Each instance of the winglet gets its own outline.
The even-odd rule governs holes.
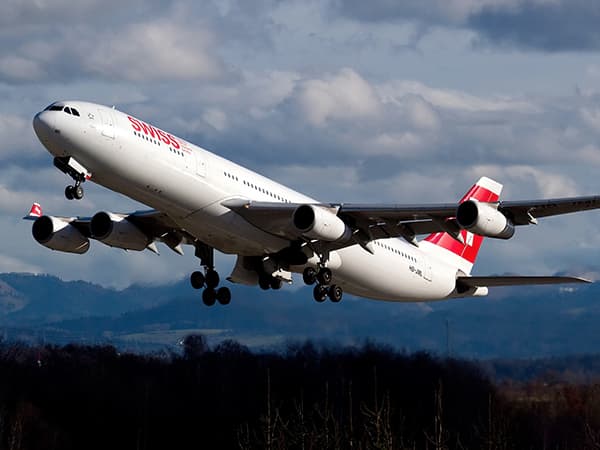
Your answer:
[[[42,216],[43,214],[42,208],[40,204],[36,202],[34,202],[31,207],[30,210],[29,214],[26,216],[22,218],[25,220],[35,220]]]

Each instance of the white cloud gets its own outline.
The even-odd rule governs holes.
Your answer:
[[[281,103],[292,96],[296,87],[301,79],[301,75],[295,72],[276,71],[264,71],[256,73],[245,71],[243,81],[244,91],[238,91],[238,95],[236,101],[244,105],[249,110],[252,117],[258,119],[265,118],[268,114],[272,113],[274,108]]]
[[[547,170],[525,165],[511,165],[507,166],[493,165],[484,165],[480,166],[474,166],[470,171],[478,176],[488,176],[506,185],[510,190],[512,195],[510,198],[515,200],[535,197],[549,198],[566,197],[579,195],[576,182],[570,177],[566,175]]]
[[[314,79],[303,82],[301,86],[298,101],[308,121],[314,125],[324,125],[328,119],[353,119],[358,120],[375,116],[379,109],[378,99],[368,82],[353,70],[348,68],[340,69],[338,74],[321,79]]]
[[[218,131],[223,131],[227,126],[227,116],[222,110],[211,108],[204,112],[201,118],[207,123],[213,127]]]
[[[200,24],[193,28],[186,23],[165,19],[150,22],[132,24],[115,34],[107,33],[95,37],[93,41],[89,41],[80,49],[82,61],[89,72],[120,79],[126,79],[135,82],[157,80],[186,80],[214,78],[223,71],[221,62],[211,51],[214,45],[214,37],[208,29]]]
[[[525,100],[497,97],[485,98],[454,90],[433,88],[417,81],[396,80],[384,84],[377,89],[385,102],[400,103],[403,97],[411,94],[422,97],[425,101],[436,107],[452,110],[461,110],[469,112],[492,112],[501,111],[506,112],[510,111],[533,112],[537,110],[531,103]]]
[[[32,81],[44,76],[45,72],[40,64],[36,61],[29,58],[15,55],[8,55],[0,58],[0,74],[7,78],[17,80]]]
[[[580,109],[580,113],[581,117],[585,124],[586,124],[595,131],[600,132],[600,109],[596,108],[591,108],[585,107]]]
[[[4,113],[0,111],[0,162],[11,157],[20,156],[30,157],[33,155],[39,155],[37,148],[37,141],[33,133],[32,123],[30,118],[23,117],[12,113]]]
[[[0,273],[20,272],[33,273],[45,273],[45,270],[39,266],[28,263],[15,258],[11,256],[7,255],[0,254]]]
[[[597,145],[591,144],[587,144],[582,147],[576,150],[574,153],[577,159],[581,161],[582,163],[586,163],[592,166],[600,166],[600,149]]]
[[[417,134],[410,131],[404,132],[384,132],[375,136],[365,147],[367,154],[374,155],[395,155],[404,158],[414,158],[420,155],[424,145],[422,137]]]
[[[421,97],[409,96],[406,100],[408,111],[408,115],[413,125],[417,128],[428,130],[436,130],[440,125],[439,115],[432,106],[432,105],[422,99]]]

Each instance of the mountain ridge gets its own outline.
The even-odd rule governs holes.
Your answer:
[[[600,284],[563,288],[555,286],[497,289],[487,298],[459,299],[428,303],[387,303],[347,297],[339,304],[330,303],[318,304],[312,300],[309,289],[268,291],[233,285],[234,301],[229,305],[208,308],[202,304],[199,291],[192,290],[187,280],[156,286],[132,286],[120,291],[81,281],[63,281],[55,277],[20,274],[0,274],[0,294],[6,292],[25,303],[21,309],[10,311],[0,310],[0,326],[18,336],[26,336],[29,329],[38,339],[41,332],[50,340],[84,342],[107,342],[119,345],[138,343],[148,349],[175,347],[185,333],[200,332],[215,340],[232,338],[254,346],[274,345],[289,340],[314,339],[349,345],[374,340],[408,351],[423,350],[475,358],[504,357],[532,357],[600,353],[600,334],[596,331],[600,318]]]

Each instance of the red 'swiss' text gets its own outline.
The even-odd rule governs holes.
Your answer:
[[[151,125],[149,125],[140,120],[137,119],[130,116],[127,116],[131,124],[133,129],[138,132],[142,132],[146,135],[156,139],[160,140],[167,145],[170,145],[179,150],[181,147],[179,143],[175,137],[170,134],[163,131]]]

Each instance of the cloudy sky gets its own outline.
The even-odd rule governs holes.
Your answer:
[[[34,200],[42,203],[45,213],[91,215],[99,210],[127,211],[141,206],[101,187],[86,185],[86,199],[69,203],[62,194],[69,179],[52,166],[51,159],[36,139],[31,126],[33,114],[57,99],[82,99],[113,105],[242,164],[325,201],[398,202],[453,202],[482,174],[504,183],[504,199],[516,199],[599,194],[600,146],[600,3],[592,0],[299,0],[213,1],[5,0],[0,5],[0,271],[43,272],[120,287],[136,282],[162,282],[186,276],[197,264],[190,250],[183,258],[162,247],[160,257],[150,253],[127,253],[97,244],[84,256],[55,253],[32,241],[29,224],[20,220]],[[511,242],[486,241],[475,272],[479,274],[511,272],[538,274],[559,272],[594,273],[600,265],[600,212],[543,220],[538,227],[520,228]],[[218,260],[222,275],[227,274],[233,259],[221,256]]]

